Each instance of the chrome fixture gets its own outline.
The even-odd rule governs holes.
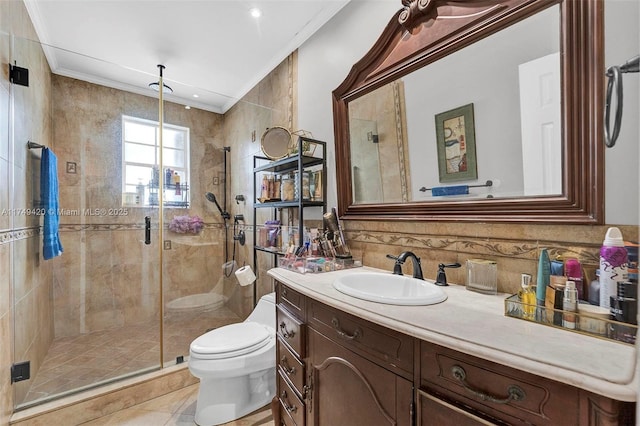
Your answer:
[[[421,266],[420,258],[416,256],[413,252],[409,251],[404,251],[400,255],[396,256],[387,254],[387,258],[395,260],[393,274],[398,275],[403,275],[402,270],[402,264],[410,257],[413,263],[413,277],[417,279],[424,280],[422,271]]]
[[[610,148],[614,146],[619,134],[620,130],[623,111],[623,94],[622,73],[638,73],[640,70],[640,54],[630,59],[620,66],[611,66],[606,71],[606,75],[608,79],[605,104],[605,117],[604,121],[605,133],[605,145]],[[616,93],[616,108],[613,129],[610,131],[610,113],[614,88]]]

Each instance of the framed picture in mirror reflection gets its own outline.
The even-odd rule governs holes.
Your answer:
[[[473,103],[440,113],[435,116],[439,177],[440,183],[471,180],[477,179],[476,145],[475,140],[474,117]]]

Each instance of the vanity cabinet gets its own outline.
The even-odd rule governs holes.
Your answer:
[[[588,392],[578,388],[418,339],[363,319],[306,296],[287,285],[276,280],[278,329],[277,359],[278,363],[278,404],[274,404],[276,424],[301,426],[418,425],[422,426],[465,425],[631,425],[635,424],[635,403],[622,402]]]
[[[420,381],[417,394],[418,414],[418,425],[441,425],[442,418],[459,419],[454,424],[525,424],[548,425],[634,425],[635,404],[616,401],[584,391],[575,387],[541,377],[427,342],[420,341]]]
[[[284,284],[277,282],[277,327],[278,413],[273,416],[279,419],[279,424],[284,425],[390,425],[411,426],[413,421],[413,361],[414,343],[412,338],[361,319],[330,307],[302,295]]]
[[[304,360],[307,342],[307,328],[304,322],[305,316],[305,298],[299,293],[281,284],[276,284],[276,315],[277,337],[276,353],[277,367],[277,391],[276,395],[277,401],[272,406],[275,411],[274,416],[277,425],[305,425],[306,407],[304,400],[307,390],[305,386],[306,369]]]

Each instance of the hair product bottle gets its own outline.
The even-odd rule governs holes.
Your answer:
[[[600,260],[599,264],[600,278],[600,306],[610,309],[610,297],[617,297],[617,281],[626,281],[628,277],[628,262],[627,253],[620,230],[616,227],[610,227],[607,232],[602,246],[600,250]]]

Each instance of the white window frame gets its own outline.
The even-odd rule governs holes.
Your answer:
[[[130,189],[133,183],[127,183],[126,166],[152,167],[159,164],[159,122],[126,115],[123,114],[121,132],[122,182],[121,186],[122,190],[122,205],[129,207],[159,207],[156,204],[152,205],[149,201],[151,174],[151,169],[149,175],[149,181],[145,181],[145,193],[142,202],[138,203],[132,198],[128,200],[127,193],[131,193],[131,190],[127,191],[127,185]],[[184,133],[184,147],[181,149],[164,146],[164,151],[170,150],[183,151],[184,167],[172,167],[172,170],[178,171],[181,175],[181,185],[185,186],[184,190],[184,203],[173,203],[165,198],[165,207],[186,208],[190,207],[190,196],[189,191],[190,181],[190,129],[187,127],[163,123],[163,130],[171,129],[171,130]],[[137,141],[129,141],[125,140],[125,127],[126,123],[137,123],[147,125],[155,128],[153,143],[141,143]],[[126,158],[125,151],[126,144],[133,144],[145,146],[155,146],[153,163],[147,162],[134,161]],[[169,187],[165,178],[165,189],[170,192],[173,187]],[[167,168],[163,168],[160,172],[164,173]]]

